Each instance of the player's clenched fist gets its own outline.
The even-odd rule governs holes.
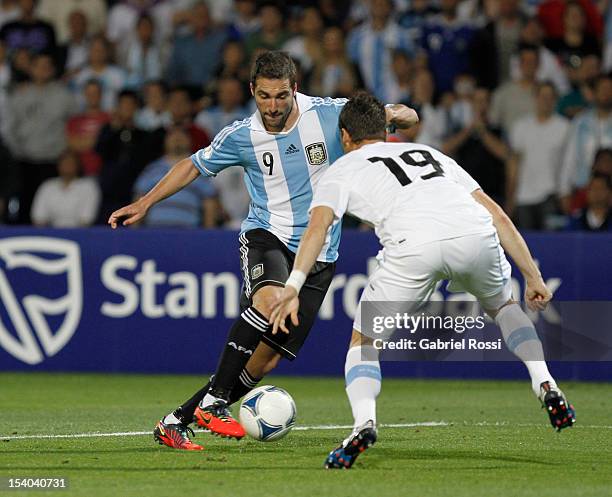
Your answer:
[[[122,225],[127,226],[138,222],[144,218],[148,210],[148,206],[140,200],[132,203],[113,212],[108,219],[108,224],[114,229],[117,227],[119,222],[123,219]]]
[[[552,298],[553,294],[546,286],[542,278],[532,280],[528,280],[526,284],[525,295],[525,300],[529,309],[533,311],[536,311],[545,309],[548,303]]]

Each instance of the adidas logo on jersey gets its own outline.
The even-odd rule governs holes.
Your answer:
[[[292,144],[286,149],[285,154],[286,155],[288,155],[293,154],[299,152],[299,149],[293,144]]]

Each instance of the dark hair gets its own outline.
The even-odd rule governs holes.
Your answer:
[[[552,89],[556,97],[557,95],[558,97],[558,92],[556,86],[550,80],[546,80],[537,83],[536,86],[535,90],[535,94],[538,95],[542,89],[547,88],[548,88]]]
[[[56,65],[56,61],[53,54],[49,51],[42,51],[32,55],[32,63],[40,59],[47,58],[49,59],[54,67],[55,69]]]
[[[139,26],[143,21],[145,22],[149,22],[153,29],[155,29],[155,22],[151,15],[148,14],[148,13],[144,13],[139,16],[139,17],[137,21],[136,26]]]
[[[136,91],[129,89],[123,89],[118,93],[117,100],[118,101],[124,98],[130,98],[135,101],[138,106],[140,103],[140,101],[138,93]]]
[[[600,73],[595,79],[594,84],[594,88],[596,88],[603,82],[612,80],[612,74],[608,73]]]
[[[57,160],[56,167],[59,170],[59,163],[68,158],[72,158],[75,162],[77,166],[77,170],[76,177],[83,177],[83,166],[80,155],[75,151],[71,149],[65,149],[60,155]]]
[[[261,2],[260,1],[257,11],[259,14],[265,8],[273,8],[279,13],[281,17],[285,17],[286,13],[285,14],[285,9],[279,3],[272,0],[269,0]]]
[[[523,43],[519,43],[519,45],[517,49],[517,54],[521,55],[526,52],[531,52],[535,54],[538,59],[539,59],[539,48],[537,45],[521,42]]]
[[[159,79],[151,79],[146,81],[145,81],[143,85],[143,91],[146,87],[153,86],[157,86],[161,89],[164,94],[168,93],[168,86],[163,80]]]
[[[91,85],[97,86],[100,91],[103,91],[103,87],[102,82],[95,78],[89,78],[85,83],[84,88]]]
[[[598,149],[594,157],[594,161],[592,162],[596,162],[601,159],[601,157],[605,156],[607,155],[612,157],[612,148],[602,148]]]
[[[176,85],[169,88],[168,93],[169,96],[170,95],[177,93],[184,94],[192,101],[190,89],[186,86],[180,85]]]
[[[296,84],[297,72],[295,64],[287,52],[279,51],[268,51],[257,57],[252,68],[250,79],[251,83],[255,86],[257,78],[261,77],[269,79],[277,79],[281,80],[288,79],[292,87]]]
[[[585,16],[586,18],[586,13],[584,7],[576,0],[570,0],[566,2],[566,3],[564,11],[563,16],[565,16],[568,9],[566,8],[571,6],[578,7],[582,12],[584,17]]]
[[[366,92],[358,92],[346,103],[339,117],[339,128],[346,130],[354,142],[359,142],[368,139],[385,139],[386,114],[384,105],[374,96]]]
[[[606,187],[610,190],[612,189],[612,180],[611,176],[600,172],[597,172],[593,173],[590,179],[590,183],[596,180],[603,180],[605,183]]]

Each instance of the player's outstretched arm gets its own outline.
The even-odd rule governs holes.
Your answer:
[[[498,233],[502,247],[512,258],[521,272],[526,282],[525,298],[529,308],[533,310],[542,310],[552,298],[552,294],[546,285],[524,239],[513,223],[500,206],[481,190],[479,189],[472,193],[473,197],[490,212],[493,218],[493,223]]]
[[[419,119],[417,112],[413,109],[403,104],[388,104],[385,106],[386,116],[386,124],[401,129],[409,128],[418,123]]]
[[[313,208],[308,226],[301,239],[296,256],[291,274],[286,283],[281,295],[275,304],[270,316],[269,323],[273,325],[272,333],[276,334],[279,330],[289,334],[285,321],[290,314],[293,325],[299,325],[297,313],[299,309],[299,301],[297,297],[306,278],[316,261],[319,254],[323,248],[328,230],[334,219],[334,211],[330,208],[323,205]]]
[[[117,227],[119,223],[126,226],[136,223],[144,218],[149,208],[158,202],[172,195],[186,186],[196,179],[200,174],[190,158],[186,158],[176,163],[168,173],[145,195],[136,201],[128,205],[117,210],[110,215],[108,222],[113,229]]]

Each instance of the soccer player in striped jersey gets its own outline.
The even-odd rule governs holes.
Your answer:
[[[339,225],[330,232],[304,285],[300,324],[288,335],[271,335],[268,323],[272,305],[280,294],[291,269],[299,241],[308,223],[308,209],[320,177],[343,152],[337,119],[346,99],[311,97],[297,92],[295,65],[285,52],[266,52],[255,61],[251,76],[251,88],[257,107],[255,114],[223,129],[208,147],[177,163],[159,183],[139,200],[113,213],[108,220],[112,228],[137,222],[143,218],[151,206],[183,188],[201,175],[214,176],[227,167],[239,165],[245,169],[245,182],[251,198],[250,210],[240,232],[240,263],[244,279],[241,300],[241,314],[231,328],[215,374],[207,384],[173,412],[165,416],[156,426],[153,436],[162,444],[179,449],[198,450],[203,448],[190,440],[188,425],[195,420],[198,425],[222,436],[240,438],[245,435],[243,428],[231,415],[228,406],[250,391],[284,357],[293,361],[307,336],[333,277],[341,229]],[[389,105],[386,110],[389,124],[403,129],[419,121],[414,111],[402,105]]]

